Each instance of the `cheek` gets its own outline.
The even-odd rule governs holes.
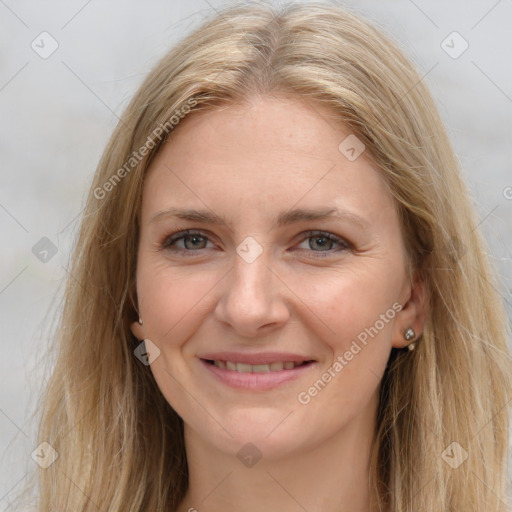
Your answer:
[[[396,301],[395,289],[392,282],[384,280],[382,274],[378,280],[372,273],[357,272],[331,278],[324,282],[320,279],[313,285],[307,286],[307,282],[303,282],[302,297],[308,297],[307,305],[322,321],[316,323],[321,326],[314,334],[319,343],[323,343],[333,355],[304,387],[296,398],[300,408],[307,412],[308,417],[322,417],[322,428],[326,431],[334,431],[339,428],[339,424],[349,421],[361,412],[370,400],[375,400],[378,387],[384,373],[391,349],[392,328],[397,312],[392,306]],[[325,333],[321,338],[320,332]]]
[[[320,343],[325,342],[335,353],[347,351],[352,341],[358,338],[364,343],[365,330],[377,324],[380,340],[391,332],[392,321],[385,322],[379,321],[381,315],[390,310],[397,294],[391,278],[392,271],[381,272],[377,261],[363,262],[346,269],[317,269],[313,272],[303,272],[299,278],[293,270],[287,269],[283,274],[283,281],[291,284],[291,291],[284,300],[289,301],[290,315],[306,330],[311,330]],[[168,348],[178,347],[192,336],[206,316],[214,314],[212,300],[220,300],[214,287],[221,282],[224,274],[217,269],[198,269],[192,265],[187,268],[170,267],[168,262],[149,263],[142,266],[138,279],[139,303],[143,313],[147,336],[158,344],[158,340]],[[376,338],[368,335],[369,340]]]
[[[323,274],[297,279],[293,290],[307,306],[322,328],[334,349],[341,350],[361,333],[376,323],[379,333],[389,335],[396,312],[392,307],[398,296],[397,287],[392,276],[392,270],[385,272],[379,271],[379,266],[361,265],[359,269],[343,270],[335,272],[327,271]],[[384,314],[384,320],[380,319]]]
[[[140,306],[144,314],[144,323],[147,337],[167,348],[180,345],[182,340],[186,340],[198,326],[199,318],[208,300],[208,294],[217,281],[212,273],[204,272],[195,272],[190,269],[184,271],[174,268],[170,268],[168,263],[153,266],[149,265],[141,272],[138,287],[140,291]]]
[[[374,269],[362,268],[357,271],[337,273],[313,281],[303,280],[297,291],[308,307],[302,311],[310,310],[309,317],[317,326],[314,336],[333,356],[323,365],[318,377],[325,372],[331,372],[324,378],[330,382],[321,393],[322,397],[314,400],[320,403],[335,401],[340,404],[352,401],[356,404],[373,393],[384,372],[392,344],[392,332],[398,306],[396,285],[390,272],[381,273],[376,265]]]

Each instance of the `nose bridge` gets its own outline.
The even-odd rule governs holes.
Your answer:
[[[273,275],[270,269],[272,264],[269,249],[264,247],[252,237],[247,237],[236,247],[236,253],[230,286],[230,293],[236,295],[239,304],[244,305],[245,301],[254,301],[252,309],[253,312],[261,311],[265,305],[272,299],[272,291],[271,287],[273,279]]]
[[[228,278],[226,287],[217,307],[217,317],[230,325],[241,334],[248,336],[255,335],[262,326],[283,322],[287,316],[287,307],[279,298],[278,287],[272,267],[271,250],[262,246],[254,237],[247,237],[237,246],[232,269]]]

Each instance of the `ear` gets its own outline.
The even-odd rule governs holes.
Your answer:
[[[137,339],[142,341],[144,339],[144,335],[142,325],[137,321],[136,321],[131,324],[130,328],[132,333]]]
[[[397,314],[393,329],[392,346],[396,348],[404,348],[419,338],[423,331],[428,312],[428,301],[427,286],[420,276],[419,272],[415,272],[412,282],[409,284],[408,297],[403,305],[402,310]],[[415,334],[414,338],[410,340],[406,340],[404,336],[404,332],[411,327]]]

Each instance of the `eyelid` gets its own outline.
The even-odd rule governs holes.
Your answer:
[[[164,236],[158,243],[158,247],[163,250],[170,250],[171,244],[183,239],[186,236],[192,236],[197,235],[205,238],[211,242],[210,237],[212,236],[206,232],[202,230],[196,229],[178,229],[178,230]],[[174,252],[182,252],[192,253],[196,252],[199,253],[202,249],[195,251],[180,248],[176,248]]]
[[[342,249],[349,250],[354,250],[354,245],[347,238],[337,235],[328,231],[318,230],[312,230],[301,233],[305,240],[309,237],[318,236],[324,236],[340,245]],[[328,251],[325,252],[329,253]]]
[[[197,235],[205,238],[212,243],[211,236],[207,231],[200,229],[179,229],[169,234],[164,235],[158,245],[159,250],[168,250],[175,253],[187,254],[193,256],[196,252],[199,256],[204,249],[190,250],[179,248],[171,248],[171,244],[183,239],[186,235],[191,236]],[[304,250],[311,253],[315,253],[319,255],[314,257],[326,257],[324,255],[331,255],[346,251],[354,250],[354,245],[347,239],[327,231],[318,230],[306,230],[297,235],[300,239],[300,244],[309,238],[316,237],[325,237],[339,245],[337,250],[316,251],[304,249],[298,249],[299,251]]]

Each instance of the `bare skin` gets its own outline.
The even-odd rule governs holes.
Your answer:
[[[150,367],[163,395],[184,421],[190,488],[177,511],[215,512],[277,510],[293,512],[367,512],[377,510],[368,485],[370,446],[373,439],[380,383],[392,347],[405,348],[404,329],[413,328],[417,337],[422,331],[426,314],[425,288],[418,279],[409,277],[397,212],[382,175],[364,154],[351,162],[337,147],[351,132],[326,121],[327,113],[296,98],[257,97],[247,105],[191,115],[183,120],[152,162],[144,185],[137,273],[138,306],[144,325],[132,324],[132,331],[138,339],[150,339],[161,351]],[[199,356],[223,350],[242,353],[289,352],[314,361],[294,379],[265,390],[235,388],[218,379]],[[297,208],[318,210],[330,207],[350,212],[362,218],[363,226],[348,218],[305,220],[274,227],[279,214]],[[228,224],[214,224],[163,216],[150,222],[153,215],[170,207],[201,209],[224,217]],[[200,232],[161,248],[159,243],[185,228]],[[238,247],[262,252],[250,263],[236,251]],[[330,378],[320,390],[307,391],[330,369]],[[361,343],[361,333],[372,325],[377,332]],[[340,241],[331,241],[316,230],[339,237]]]

